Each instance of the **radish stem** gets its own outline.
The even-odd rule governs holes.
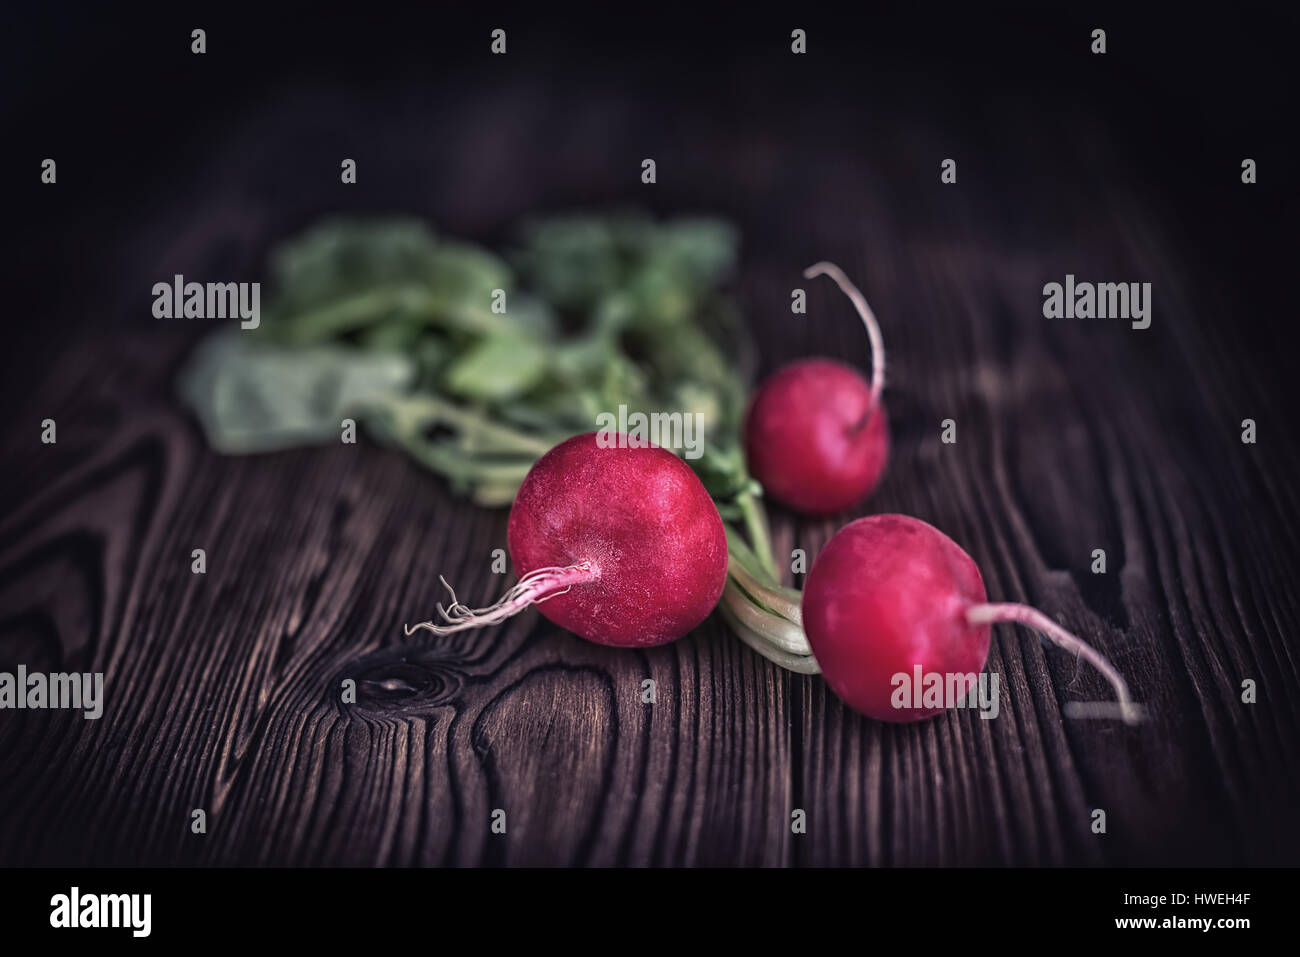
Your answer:
[[[411,394],[388,399],[381,407],[395,417],[400,434],[417,433],[437,422],[453,426],[461,433],[467,452],[519,452],[536,458],[544,454],[560,440],[545,436],[535,437],[501,425],[474,411],[429,394]]]
[[[765,637],[744,624],[728,602],[724,592],[724,600],[719,606],[732,629],[737,636],[757,653],[785,669],[799,674],[818,674],[821,670],[812,654],[804,655],[793,654],[778,647]]]
[[[800,656],[810,656],[812,652],[805,635],[800,627],[759,607],[747,596],[734,580],[729,578],[725,586],[722,600],[725,605],[742,624],[770,644],[785,652]]]
[[[865,298],[857,287],[836,264],[824,261],[807,268],[802,275],[809,279],[822,275],[829,276],[850,300],[864,323],[870,342],[872,354],[872,374],[870,384],[869,407],[858,428],[864,426],[876,409],[884,385],[885,355],[882,336],[878,322]]]
[[[763,570],[776,582],[780,582],[780,575],[775,565],[766,513],[756,491],[757,487],[756,483],[751,483],[751,487],[745,489],[736,496],[736,502],[739,507],[746,531],[752,543],[752,551],[757,557]]]
[[[766,586],[738,561],[730,561],[729,566],[729,574],[738,586],[757,604],[797,626],[802,625],[799,593],[795,590],[782,588],[778,590]]]
[[[987,603],[971,605],[966,612],[967,621],[973,625],[1012,622],[1025,625],[1038,631],[1058,646],[1085,659],[1104,676],[1116,692],[1117,702],[1071,702],[1066,705],[1067,715],[1074,717],[1119,717],[1128,724],[1138,724],[1142,718],[1142,707],[1132,701],[1128,687],[1123,678],[1107,659],[1085,642],[1062,627],[1041,611],[1028,606],[1014,603]]]

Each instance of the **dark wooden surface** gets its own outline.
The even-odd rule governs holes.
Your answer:
[[[647,90],[474,74],[446,93],[348,94],[338,87],[271,90],[165,167],[169,174],[116,205],[89,202],[110,184],[79,185],[72,163],[58,198],[107,237],[91,253],[63,246],[61,263],[81,264],[89,293],[60,292],[60,309],[95,312],[71,333],[46,335],[10,380],[0,492],[0,666],[105,671],[107,708],[99,722],[57,712],[0,713],[0,863],[335,864],[1256,864],[1300,861],[1296,570],[1300,570],[1290,361],[1256,317],[1259,273],[1223,275],[1184,227],[1191,208],[1147,199],[1155,186],[1105,120],[1023,96],[979,104],[961,129],[934,120],[923,92],[911,104],[781,101],[770,88],[728,86],[725,116],[687,94],[662,106]],[[171,274],[254,279],[271,244],[326,212],[413,210],[447,231],[496,243],[523,212],[633,201],[664,212],[703,210],[734,217],[745,231],[744,265],[735,283],[769,370],[788,356],[827,353],[866,363],[862,332],[830,283],[811,283],[809,316],[790,316],[789,292],[808,263],[829,257],[856,277],[883,321],[895,450],[885,481],[863,511],[905,511],[943,528],[977,560],[993,600],[1032,602],[1105,651],[1152,715],[1140,728],[1064,719],[1063,703],[1109,696],[1098,675],[1022,630],[998,626],[988,667],[1003,677],[1002,715],[990,722],[964,711],[902,728],[847,713],[819,678],[792,676],[755,656],[714,619],[675,645],[643,652],[597,648],[532,614],[451,640],[403,640],[400,624],[429,615],[445,573],[464,598],[498,593],[490,552],[505,545],[505,513],[473,509],[399,454],[370,443],[238,459],[214,455],[172,397],[173,376],[202,327],[149,320],[147,288]],[[1154,324],[1142,333],[1120,323],[1043,320],[1041,286],[1070,272],[1082,279],[1153,283]],[[818,549],[847,518],[809,522],[775,511],[777,550]],[[1237,151],[1226,149],[1219,203],[1274,203],[1236,184]],[[643,155],[658,158],[661,182],[652,194],[635,181]],[[333,185],[344,154],[361,164],[356,190]],[[959,185],[938,185],[939,160],[959,157]],[[58,420],[58,445],[39,445],[39,420]],[[359,682],[356,706],[338,703],[343,678]],[[208,834],[190,834],[190,809],[206,809]],[[1238,439],[1245,417],[1259,422],[1257,446]],[[208,574],[190,574],[194,547],[207,549]],[[508,834],[489,832],[492,809],[507,810]],[[957,420],[958,443],[939,443],[942,419]],[[1092,549],[1107,550],[1108,573],[1090,574]],[[793,808],[807,810],[807,834],[790,833]],[[639,701],[645,677],[658,682],[656,705]],[[1090,832],[1094,808],[1107,811],[1107,834]],[[1258,682],[1258,704],[1240,702],[1246,678]]]

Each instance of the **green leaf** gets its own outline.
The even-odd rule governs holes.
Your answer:
[[[602,217],[570,216],[535,220],[526,223],[522,231],[524,245],[515,258],[531,285],[546,299],[562,309],[579,309],[588,307],[620,281],[622,273],[618,250],[608,222]]]
[[[219,451],[230,453],[259,452],[340,440],[342,419],[357,415],[406,390],[415,372],[411,359],[395,353],[368,353],[355,349],[333,346],[282,348],[236,330],[205,339],[182,372],[179,392],[199,418],[210,444]]]
[[[700,285],[715,285],[724,281],[736,266],[739,242],[737,230],[729,224],[717,219],[699,217],[677,219],[661,227],[657,251],[659,255],[675,264],[680,275]]]
[[[386,323],[438,325],[465,332],[480,333],[516,326],[515,320],[491,313],[493,290],[512,290],[514,274],[502,260],[478,246],[460,241],[437,241],[430,230],[417,220],[398,219],[372,222],[327,221],[278,249],[272,259],[275,295],[267,311],[268,334],[288,343],[314,343]]]
[[[415,219],[392,219],[371,222],[326,221],[275,249],[270,262],[275,296],[268,309],[267,324],[292,327],[293,337],[304,342],[333,332],[328,323],[318,330],[311,319],[323,310],[330,317],[340,304],[378,289],[425,287],[438,244],[428,226]]]
[[[516,397],[528,391],[542,378],[548,365],[549,353],[544,346],[533,340],[498,335],[489,338],[475,345],[449,366],[443,376],[443,383],[450,392],[458,396],[477,400],[500,401]]]

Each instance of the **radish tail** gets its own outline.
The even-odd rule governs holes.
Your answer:
[[[885,353],[881,331],[875,316],[862,293],[835,264],[823,261],[807,268],[803,274],[807,280],[822,275],[828,275],[850,300],[864,323],[870,341],[872,356],[872,372],[870,384],[870,406],[859,427],[865,426],[876,408],[884,385]]]
[[[423,628],[439,636],[459,631],[500,623],[530,606],[568,592],[574,585],[595,580],[600,576],[588,560],[574,565],[565,567],[553,566],[536,569],[525,575],[494,604],[480,609],[471,609],[459,601],[450,585],[440,575],[440,580],[451,596],[450,607],[437,606],[438,613],[446,624],[436,624],[431,620],[403,627],[407,636]]]
[[[1143,717],[1143,708],[1132,700],[1127,684],[1111,663],[1095,649],[1063,628],[1042,612],[1029,606],[1011,603],[974,604],[968,608],[966,615],[968,622],[973,625],[1003,622],[1016,622],[1037,630],[1058,646],[1085,659],[1103,675],[1114,689],[1117,697],[1117,702],[1067,702],[1065,708],[1067,716],[1079,718],[1108,718],[1117,716],[1129,724],[1137,724]]]

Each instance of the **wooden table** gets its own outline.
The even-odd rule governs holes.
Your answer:
[[[0,862],[28,864],[1068,864],[1295,863],[1300,849],[1296,627],[1300,622],[1293,357],[1273,338],[1264,232],[1205,242],[1183,197],[1159,189],[1104,117],[1021,94],[972,104],[923,85],[901,106],[890,87],[809,102],[783,65],[770,77],[739,71],[704,94],[639,78],[612,85],[472,67],[434,93],[416,83],[349,93],[345,84],[278,86],[208,119],[202,147],[178,146],[146,182],[97,173],[94,143],[64,165],[57,201],[33,191],[22,208],[37,225],[24,263],[60,284],[8,380],[0,493],[0,669],[105,671],[107,706],[101,721],[61,712],[0,712]],[[1098,674],[1019,628],[998,626],[988,667],[1002,676],[1002,714],[990,722],[964,710],[913,726],[880,725],[845,710],[820,679],[789,675],[749,651],[715,617],[677,644],[644,652],[600,648],[560,631],[535,613],[452,639],[403,640],[401,624],[430,614],[444,573],[467,599],[499,592],[490,551],[504,546],[506,513],[474,509],[397,452],[370,443],[243,458],[214,455],[171,393],[176,370],[207,323],[150,319],[149,287],[172,276],[256,279],[273,243],[327,213],[394,210],[426,216],[444,231],[499,245],[523,213],[617,203],[728,215],[744,229],[744,264],[734,283],[769,371],[788,357],[824,353],[866,366],[867,343],[847,305],[826,281],[809,282],[809,315],[789,314],[802,267],[828,257],[858,280],[881,319],[888,348],[893,462],[865,512],[906,512],[939,526],[975,558],[993,600],[1032,602],[1110,656],[1152,715],[1140,728],[1063,718],[1064,703],[1110,697]],[[1043,318],[1043,285],[1070,273],[1082,280],[1152,282],[1153,325]],[[1277,186],[1243,187],[1227,147],[1222,184],[1202,184],[1208,208],[1264,231],[1277,213]],[[774,509],[777,554],[817,550],[845,520],[805,521]],[[358,159],[358,186],[337,183],[341,157]],[[659,184],[639,184],[642,157],[658,159]],[[939,183],[940,160],[958,157],[958,184]],[[1199,175],[1220,167],[1175,141]],[[43,418],[57,420],[57,445],[39,444]],[[207,575],[191,574],[191,549],[206,549]],[[357,704],[339,703],[343,680],[357,681]],[[657,681],[657,703],[641,704],[642,679]],[[1241,442],[1242,419],[1257,421],[1258,443]],[[952,418],[959,441],[940,443],[940,421]],[[792,810],[806,811],[807,833],[791,833]],[[207,833],[190,832],[194,808],[206,811]],[[489,831],[496,808],[507,813],[506,835]],[[1096,548],[1106,550],[1106,573],[1090,571]],[[1094,809],[1106,811],[1106,834],[1092,832]]]

